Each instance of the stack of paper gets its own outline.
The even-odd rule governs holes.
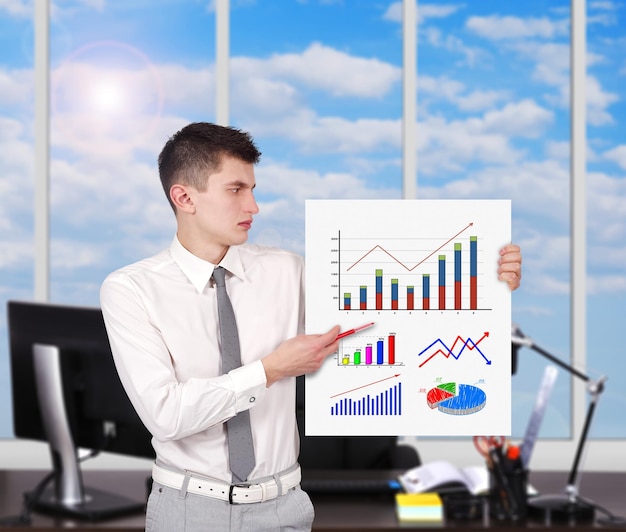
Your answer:
[[[396,496],[396,511],[399,522],[426,522],[430,523],[443,522],[444,514],[442,501],[438,493],[398,493]]]

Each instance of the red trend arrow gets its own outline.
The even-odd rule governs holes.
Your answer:
[[[482,337],[471,345],[469,343],[470,338],[464,340],[459,334],[456,338],[451,348],[449,348],[447,354],[443,349],[439,349],[429,357],[420,364],[419,367],[423,366],[438,354],[444,355],[447,359],[451,356],[454,356],[453,352],[458,342],[460,341],[465,343],[465,347],[467,347],[470,351],[477,347],[479,343],[490,335],[489,331],[485,331]],[[483,354],[483,358],[489,363],[491,363],[486,359]]]
[[[412,271],[440,250],[446,245],[453,240],[458,236],[469,228],[473,226],[473,222],[470,223],[456,234],[450,238],[440,246],[429,254],[416,264],[414,266],[410,267],[400,261],[380,245],[376,245],[366,253],[363,256],[345,270],[348,271],[355,266],[371,253],[377,249],[381,250],[392,258],[396,262],[403,267],[408,271]]]
[[[397,374],[365,385],[363,385],[353,389],[336,394],[330,397],[331,398],[332,398],[361,389],[390,379],[393,378],[400,376],[400,374]]]

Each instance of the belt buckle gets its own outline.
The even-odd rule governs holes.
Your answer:
[[[231,484],[229,488],[228,501],[230,505],[242,504],[238,501],[234,501],[233,498],[233,492],[235,488],[248,488],[250,484]]]

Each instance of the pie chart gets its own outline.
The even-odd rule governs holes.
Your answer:
[[[467,415],[475,413],[483,409],[486,403],[486,395],[483,390],[475,386],[467,384],[459,384],[455,382],[448,382],[430,389],[427,393],[427,404],[432,409],[436,409],[441,413],[453,415]]]

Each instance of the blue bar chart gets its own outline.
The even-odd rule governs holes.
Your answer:
[[[400,416],[402,413],[402,384],[399,383],[375,395],[367,394],[352,398],[345,397],[336,401],[330,408],[330,416]]]

